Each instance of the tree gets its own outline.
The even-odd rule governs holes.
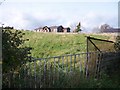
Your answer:
[[[75,27],[77,27],[75,31],[75,32],[79,32],[83,30],[81,30],[81,26],[80,21],[77,26]]]
[[[24,47],[22,46],[26,40],[27,42],[28,40],[29,39],[24,40],[26,39],[23,39],[23,35],[24,35],[26,34],[18,30],[12,31],[12,29],[5,29],[3,30],[2,31],[2,56],[3,62],[2,60],[3,65],[2,63],[3,68],[1,69],[3,69],[3,73],[7,73],[11,71],[14,71],[19,68],[20,64],[21,66],[23,62],[27,60],[28,60],[28,56],[31,54],[30,51],[32,48],[28,47]]]
[[[4,27],[4,29],[14,29],[14,27],[12,27],[6,26],[8,27]]]
[[[114,45],[116,51],[120,51],[120,36],[117,36],[116,39],[116,41]]]
[[[120,36],[119,34],[116,38],[116,43],[115,41],[114,46],[117,53],[118,51],[118,56],[120,55]],[[117,58],[119,59],[115,59],[118,60],[116,64],[113,65],[118,66],[115,68],[119,70],[117,70],[120,75],[120,57]]]
[[[107,24],[104,24],[100,26],[100,30],[102,31],[99,32],[105,32],[107,30],[113,28],[111,26]]]

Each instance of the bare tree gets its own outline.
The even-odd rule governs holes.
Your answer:
[[[103,32],[107,30],[113,28],[111,26],[107,24],[104,24],[100,26],[100,32]]]

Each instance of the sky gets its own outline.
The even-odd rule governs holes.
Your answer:
[[[39,27],[48,26],[57,26],[61,25],[64,27],[69,27],[72,29],[74,29],[79,22],[81,22],[82,29],[86,30],[87,31],[91,30],[94,28],[106,23],[113,27],[118,27],[118,1],[120,0],[96,0],[98,1],[92,0],[4,0],[0,0],[0,2],[4,2],[0,5],[0,23],[3,23],[5,27],[6,26],[12,26],[17,29],[23,29],[32,30]]]

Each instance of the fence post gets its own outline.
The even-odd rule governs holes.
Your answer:
[[[46,88],[46,81],[47,69],[47,63],[45,58],[44,61],[44,88]]]
[[[88,61],[89,57],[88,59],[89,55],[88,44],[88,36],[86,41],[87,43],[86,51],[87,49],[86,53],[87,51],[86,56],[87,54],[86,60],[87,58],[85,65],[85,77],[88,78]]]
[[[75,71],[75,67],[76,59],[76,55],[74,55],[74,69]]]
[[[72,70],[72,55],[70,55],[70,73]]]
[[[97,79],[99,75],[99,63],[100,59],[100,55],[97,51],[96,55],[97,55],[95,66],[96,70],[95,68],[95,78]]]
[[[56,76],[55,77],[56,71],[56,67],[55,69],[56,63],[55,59],[56,60],[54,56],[54,64],[53,76],[54,77],[53,80],[53,86],[55,84]]]
[[[99,66],[99,74],[98,78],[101,78],[101,62],[103,59],[103,53],[100,53],[100,57]]]

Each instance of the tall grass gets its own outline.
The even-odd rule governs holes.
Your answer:
[[[32,56],[38,58],[42,58],[61,55],[68,54],[77,54],[82,52],[86,52],[86,34],[64,34],[48,33],[33,32],[31,31],[32,32],[28,31],[24,31],[26,35],[25,36],[24,38],[28,38],[29,40],[29,42],[27,42],[23,45],[33,47],[32,54]],[[104,37],[104,39],[108,39],[109,38],[108,36],[96,35],[90,35],[92,36],[103,39]]]
[[[73,67],[74,67],[74,63],[70,64],[70,61],[66,64],[67,60],[67,58],[63,58],[65,59],[64,64],[62,64],[62,58],[60,58],[60,61],[56,60],[56,65],[54,65],[54,61],[50,60],[51,61],[45,62],[49,65],[46,68],[45,64],[46,65],[44,61],[38,62],[33,63],[35,62],[26,63],[26,65],[20,68],[20,69],[19,73],[14,74],[14,77],[10,78],[12,82],[10,83],[15,87],[26,88],[24,87],[38,88],[45,87],[45,88],[49,87],[56,88],[71,88],[69,87],[76,88],[100,88],[104,87],[108,88],[113,87],[120,87],[119,83],[112,80],[106,75],[103,74],[101,79],[97,80],[98,79],[90,79],[84,78],[83,71],[82,73],[83,70],[80,71],[79,66],[80,62],[76,60],[76,62],[73,58],[71,62],[75,62],[75,68],[77,68],[71,71],[73,72],[66,72],[66,69],[70,70],[70,65]],[[23,45],[25,46],[29,46],[33,48],[32,52],[32,56],[36,58],[41,58],[55,56],[60,56],[66,54],[78,54],[82,52],[86,52],[86,37],[85,39],[86,34],[64,34],[46,33],[33,32],[27,31],[22,31],[26,33],[25,34],[24,38],[29,39],[29,42],[27,42]],[[9,87],[9,77],[10,75],[8,73],[8,78],[4,78],[6,79],[3,84],[4,84],[4,87]],[[109,39],[109,37],[107,36],[90,35],[92,36],[103,39]],[[84,68],[84,66],[83,57],[81,57],[83,60],[81,60],[81,64]],[[76,59],[80,60],[78,58],[78,57]],[[67,66],[68,63],[68,68]],[[61,69],[62,67],[62,71]]]
[[[10,85],[11,83],[11,88],[120,88],[120,82],[119,84],[120,79],[119,75],[114,76],[118,78],[112,78],[116,80],[113,80],[107,75],[103,73],[100,79],[88,78],[90,79],[86,78],[85,78],[83,74],[77,70],[75,70],[71,72],[63,72],[62,70],[60,71],[56,71],[54,72],[54,68],[48,69],[47,69],[45,73],[43,69],[43,68],[39,71],[38,67],[36,70],[37,72],[36,71],[36,76],[33,74],[35,74],[33,70],[31,73],[28,73],[28,69],[23,67],[22,67],[20,71],[20,73],[17,73],[13,75],[15,76],[10,78],[11,81]],[[9,83],[8,82],[10,81],[8,81],[4,83],[3,88],[7,88],[9,87]],[[23,68],[25,71],[25,72],[22,70]],[[8,76],[9,78],[10,74],[8,74]],[[58,70],[58,68],[55,69]],[[6,79],[10,80],[8,78]],[[44,73],[45,75],[42,74]],[[52,73],[53,71],[54,73]],[[20,74],[22,75],[19,75]]]

